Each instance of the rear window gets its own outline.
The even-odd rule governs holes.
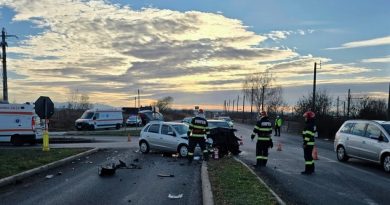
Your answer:
[[[354,127],[352,129],[352,134],[354,135],[363,136],[365,135],[365,131],[366,123],[356,123]]]
[[[353,127],[354,123],[347,123],[341,128],[340,132],[345,133],[351,133],[351,128]]]

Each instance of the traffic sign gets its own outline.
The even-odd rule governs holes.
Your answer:
[[[38,116],[42,119],[47,119],[51,117],[54,113],[54,104],[49,97],[45,96],[40,96],[35,102],[35,111]]]

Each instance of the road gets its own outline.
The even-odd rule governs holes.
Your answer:
[[[110,142],[99,142],[91,144],[53,144],[52,147],[77,147],[88,146],[107,147],[94,154],[74,161],[58,168],[50,170],[30,178],[24,180],[18,184],[0,188],[0,204],[38,204],[42,205],[47,204],[145,204],[149,205],[166,204],[184,204],[197,205],[202,203],[200,172],[201,163],[194,163],[190,167],[186,163],[186,159],[182,159],[173,157],[164,157],[158,153],[150,153],[146,155],[138,153],[137,143],[138,141],[135,137],[131,142],[127,142],[127,137],[114,138],[108,137],[96,137],[103,141],[107,140]],[[129,165],[132,163],[140,166],[142,169],[118,169],[114,176],[106,177],[100,177],[98,174],[98,166],[113,162],[117,162],[120,159]],[[183,194],[183,197],[179,199],[168,199],[169,194],[176,195]],[[173,174],[175,177],[158,177],[158,174]],[[53,175],[53,178],[47,179],[46,175]]]
[[[274,148],[270,150],[267,167],[255,171],[279,196],[289,204],[355,204],[367,204],[371,205],[376,204],[389,204],[390,198],[389,192],[390,186],[390,175],[384,172],[379,165],[373,163],[352,159],[345,163],[338,162],[333,147],[333,142],[316,139],[316,144],[318,148],[319,160],[315,161],[316,171],[314,175],[308,176],[299,174],[304,170],[304,164],[302,144],[302,137],[298,135],[288,134],[282,132],[280,137],[272,136],[274,144]],[[255,164],[255,142],[251,142],[250,137],[254,126],[235,123],[236,133],[237,136],[243,136],[244,145],[240,148],[243,152],[240,154],[239,158],[249,165]],[[277,151],[277,145],[280,142],[282,146],[282,151]]]

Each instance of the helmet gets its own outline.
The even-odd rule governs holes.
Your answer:
[[[204,110],[203,109],[199,109],[198,112],[198,113],[203,114],[204,112]]]
[[[304,117],[308,119],[311,119],[315,117],[315,113],[311,111],[308,111],[304,113],[303,116]]]
[[[267,112],[265,111],[261,111],[260,114],[262,116],[267,116]]]

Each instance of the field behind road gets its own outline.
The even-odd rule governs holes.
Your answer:
[[[388,193],[390,185],[390,175],[382,170],[380,166],[374,163],[351,159],[346,163],[337,162],[336,154],[333,150],[333,142],[316,139],[316,144],[318,148],[319,160],[315,161],[316,173],[311,176],[304,176],[299,173],[304,170],[304,163],[302,145],[302,137],[298,135],[291,135],[282,132],[280,137],[272,136],[274,143],[274,148],[270,149],[269,160],[266,168],[260,169],[257,173],[279,196],[290,204],[388,204],[390,200]],[[243,136],[244,144],[240,149],[243,151],[240,155],[241,159],[249,165],[255,164],[255,149],[256,143],[250,141],[250,135],[253,129],[253,125],[246,125],[235,123],[235,128],[238,129],[236,136]],[[277,145],[280,142],[282,146],[282,151],[277,151]]]

